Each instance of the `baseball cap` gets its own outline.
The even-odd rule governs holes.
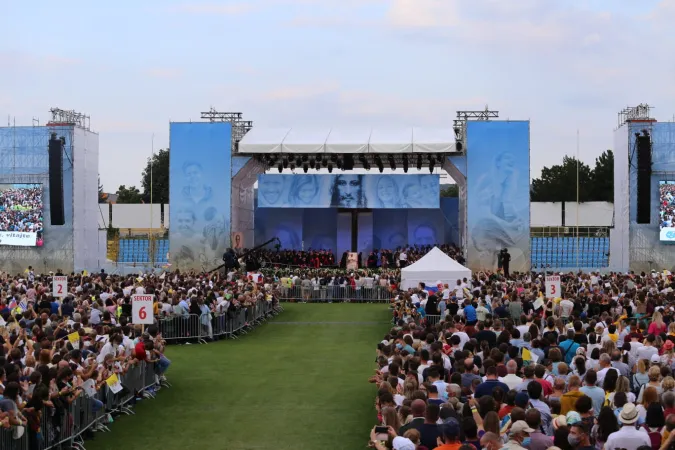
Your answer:
[[[523,420],[518,420],[511,426],[510,433],[513,434],[523,432],[531,433],[535,431],[535,430],[529,427],[527,423]]]
[[[415,450],[415,444],[409,439],[404,437],[398,436],[393,439],[392,445],[394,450]]]
[[[655,354],[651,356],[650,361],[652,363],[660,363],[660,358],[658,354]]]

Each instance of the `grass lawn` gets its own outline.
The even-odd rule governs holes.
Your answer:
[[[236,450],[261,449],[349,449],[364,449],[375,418],[374,402],[375,388],[366,382],[374,368],[375,347],[389,327],[387,306],[380,304],[284,304],[285,312],[237,341],[223,341],[205,345],[171,346],[166,353],[173,363],[167,375],[173,387],[160,391],[156,399],[143,401],[137,407],[135,416],[121,417],[112,425],[112,433],[97,433],[95,440],[85,443],[88,450],[120,449],[133,450],[206,448]]]

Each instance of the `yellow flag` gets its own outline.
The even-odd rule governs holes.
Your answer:
[[[523,348],[522,351],[522,357],[523,361],[531,361],[532,359],[530,351],[526,348]]]

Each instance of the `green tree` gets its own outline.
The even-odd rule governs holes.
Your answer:
[[[135,186],[131,186],[128,188],[124,185],[120,185],[117,191],[117,203],[123,204],[127,204],[142,203],[142,195],[140,191]]]
[[[459,192],[458,185],[454,184],[450,184],[452,185],[445,185],[440,191],[440,197],[457,197],[459,196]]]
[[[161,203],[169,204],[169,149],[160,149],[158,153],[149,158],[142,174],[143,199],[150,204],[151,196],[150,194],[152,186],[152,202],[156,204]]]
[[[103,190],[103,187],[100,180],[100,175],[98,178],[98,203],[104,203],[106,202],[106,198],[105,194]]]
[[[531,201],[542,202],[577,202],[577,183],[579,187],[578,197],[580,202],[592,201],[593,183],[593,172],[589,166],[572,157],[564,156],[562,165],[555,165],[549,168],[545,166],[542,170],[541,177],[532,181],[531,188]]]
[[[614,156],[612,150],[605,150],[595,161],[595,166],[593,172],[593,181],[591,197],[593,201],[599,201],[614,202]]]

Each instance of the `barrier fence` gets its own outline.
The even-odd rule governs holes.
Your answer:
[[[138,398],[154,398],[158,389],[162,386],[168,387],[168,383],[162,382],[160,387],[160,371],[162,361],[155,363],[141,362],[130,367],[126,373],[118,375],[123,390],[116,393],[106,384],[92,396],[87,395],[84,391],[69,404],[61,399],[56,400],[53,407],[44,407],[39,413],[23,415],[29,420],[26,426],[6,428],[0,426],[0,450],[44,450],[56,448],[84,449],[84,440],[94,431],[108,432],[114,416],[135,414],[132,408]],[[282,308],[270,302],[259,302],[254,305],[240,309],[231,313],[190,315],[158,319],[159,328],[168,344],[193,341],[206,342],[206,338],[236,338],[280,312]]]
[[[334,286],[306,286],[279,287],[279,298],[284,301],[323,302],[390,302],[392,295],[390,286],[377,286],[368,287]]]

